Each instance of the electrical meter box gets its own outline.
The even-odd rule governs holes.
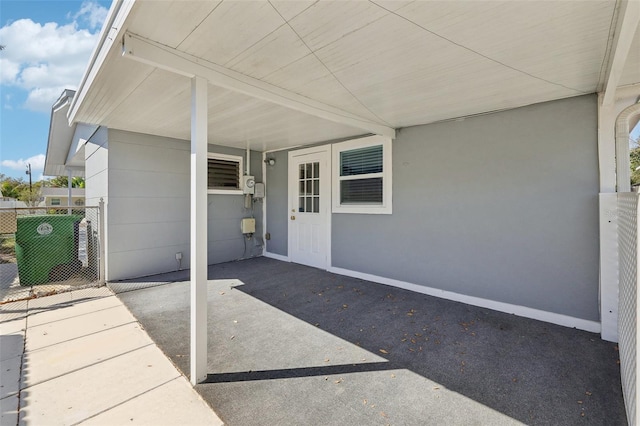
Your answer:
[[[243,193],[246,194],[254,194],[255,180],[256,179],[252,176],[245,175],[244,177],[243,175]]]
[[[243,218],[241,222],[241,230],[243,234],[251,234],[255,233],[255,218]]]
[[[264,198],[265,196],[265,187],[264,183],[255,183],[255,185],[254,190],[255,190],[254,194],[254,198]]]

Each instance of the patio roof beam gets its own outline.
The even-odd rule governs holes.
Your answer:
[[[354,127],[375,134],[395,139],[395,129],[372,121],[354,114],[283,89],[258,79],[250,77],[235,71],[207,61],[203,59],[128,32],[124,36],[122,56],[191,78],[198,76],[205,78],[211,84],[269,102],[334,122]]]
[[[612,45],[610,58],[605,79],[603,105],[607,106],[611,105],[615,102],[617,87],[620,81],[635,34],[640,23],[640,1],[628,1],[624,6],[624,10],[620,10],[620,15],[618,19],[618,28]]]

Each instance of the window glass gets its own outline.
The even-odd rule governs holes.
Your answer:
[[[376,204],[381,205],[383,201],[383,178],[372,178],[370,179],[344,180],[340,182],[340,204]]]
[[[340,152],[340,176],[349,176],[365,174],[378,173],[383,172],[383,149],[382,145],[376,146],[368,147]]]
[[[242,187],[243,159],[241,156],[237,156],[221,154],[214,154],[210,153],[208,157],[207,184],[209,193],[242,193]]]
[[[339,213],[392,214],[392,178],[391,139],[380,136],[371,136],[338,143],[332,145],[332,159],[334,172],[332,176],[332,212]]]
[[[314,162],[312,163],[304,163],[299,165],[299,187],[298,194],[299,200],[298,211],[302,213],[320,213],[319,182],[319,162]]]
[[[238,162],[218,159],[214,158],[208,158],[208,188],[213,189],[240,189],[239,174],[239,166]]]

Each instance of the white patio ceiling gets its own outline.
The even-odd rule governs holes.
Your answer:
[[[270,1],[136,1],[127,13],[122,12],[107,35],[117,41],[105,44],[108,52],[95,77],[90,78],[80,89],[81,96],[73,107],[70,119],[120,129],[186,139],[190,137],[190,78],[122,57],[122,36],[128,32],[240,74],[392,129],[421,124],[595,92],[603,88],[616,21],[617,2],[609,1],[491,1],[409,1]],[[316,117],[240,93],[209,85],[209,142],[263,151],[368,133],[364,130]],[[629,58],[620,79],[621,86],[640,82],[640,32],[636,32]]]

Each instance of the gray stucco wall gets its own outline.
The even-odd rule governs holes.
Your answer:
[[[597,107],[595,95],[588,95],[460,120],[402,129],[393,144],[393,215],[332,214],[332,260],[333,266],[482,298],[598,321],[598,208]],[[267,174],[269,194],[277,187],[286,186],[286,164],[282,164],[285,175]],[[272,205],[268,202],[268,224],[273,240],[286,240],[286,235],[275,237],[276,225],[271,223]],[[269,251],[285,254],[280,243]]]
[[[190,210],[190,145],[187,141],[109,129],[108,162],[109,166],[108,185],[108,226],[107,279],[114,280],[136,277],[176,270],[175,252],[183,252],[182,268],[189,268]],[[251,212],[244,209],[244,195],[229,195],[209,194],[208,199],[208,263],[213,264],[262,254],[262,203],[255,203],[253,213],[256,219],[255,239],[248,241],[246,250],[240,228],[240,218],[251,216]],[[258,182],[262,181],[261,153],[251,152],[251,172]],[[209,152],[245,156],[245,150],[209,145]]]
[[[288,152],[284,151],[280,151],[267,154],[267,158],[274,158],[277,163],[273,166],[266,166],[266,183],[267,181],[266,194],[267,222],[266,231],[271,234],[271,240],[266,241],[266,249],[270,253],[287,256],[288,252],[288,201],[287,197],[288,188],[287,184],[288,174]]]

